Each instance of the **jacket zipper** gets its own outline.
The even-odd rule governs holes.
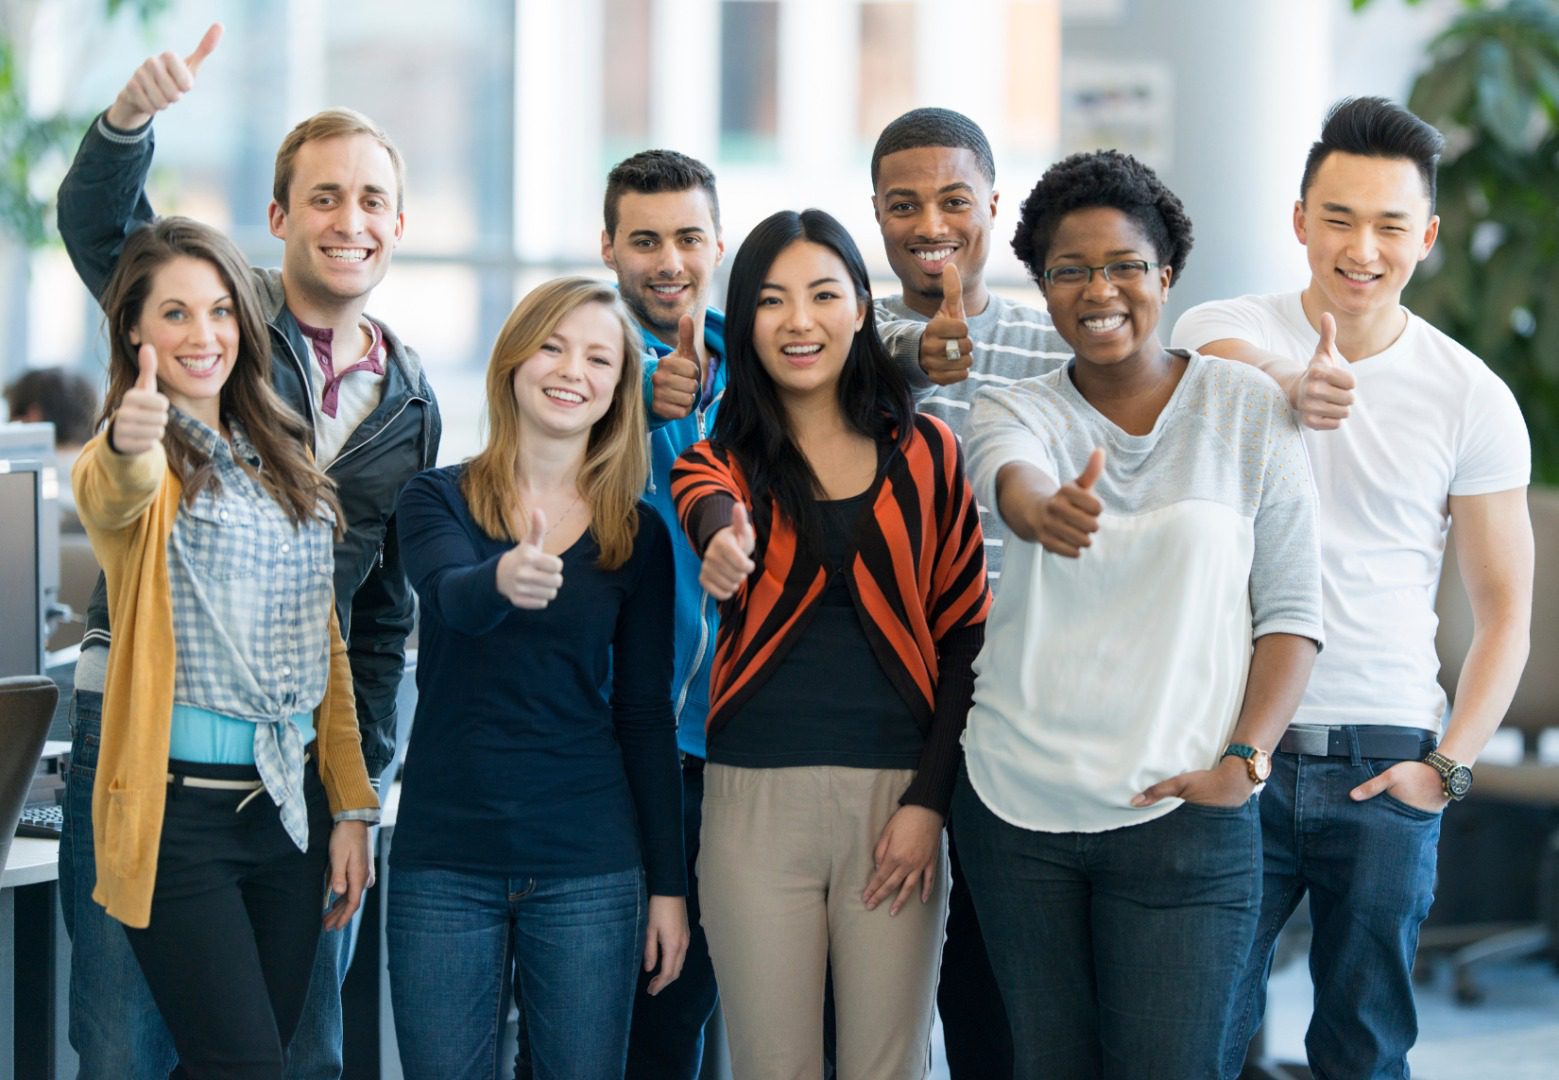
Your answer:
[[[358,452],[370,444],[393,425],[402,413],[413,403],[429,404],[427,399],[416,395],[410,395],[400,406],[373,434],[355,446],[349,448],[337,455],[326,469],[327,473],[333,471],[340,462]]]
[[[678,694],[674,709],[674,716],[679,724],[691,685],[701,668],[704,655],[708,644],[709,626],[707,614],[710,597],[700,589],[699,615],[700,631],[698,645],[687,673]]]

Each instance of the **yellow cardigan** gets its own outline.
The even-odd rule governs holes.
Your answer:
[[[102,733],[92,806],[97,882],[92,896],[113,917],[131,927],[148,926],[165,805],[175,674],[175,641],[166,552],[183,489],[179,479],[170,473],[161,444],[139,455],[121,455],[109,448],[105,431],[86,444],[72,471],[79,514],[107,580],[112,638],[103,703]],[[332,603],[329,630],[331,648],[327,691],[315,714],[318,768],[333,813],[378,807],[362,756],[349,663]]]

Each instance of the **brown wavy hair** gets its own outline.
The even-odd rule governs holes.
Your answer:
[[[585,460],[576,483],[592,513],[590,532],[600,552],[597,565],[606,571],[618,568],[630,558],[638,523],[636,508],[649,476],[648,445],[642,381],[642,338],[614,287],[585,277],[565,277],[546,282],[525,296],[507,318],[493,349],[486,377],[488,444],[468,464],[459,483],[475,522],[490,536],[518,542],[530,515],[520,498],[515,477],[520,458],[520,422],[513,389],[514,371],[536,354],[564,318],[587,303],[605,304],[617,318],[623,329],[623,365],[610,407],[590,431]]]
[[[223,424],[240,424],[264,464],[257,474],[240,461],[279,504],[295,526],[319,515],[322,503],[336,515],[338,534],[345,524],[332,480],[314,466],[307,447],[312,438],[305,422],[271,387],[270,337],[249,267],[233,243],[218,230],[184,217],[166,217],[136,231],[129,237],[102,298],[110,346],[108,387],[98,424],[109,421],[139,376],[138,349],[130,342],[158,270],[178,257],[204,260],[216,270],[232,299],[239,335],[237,354],[219,399]],[[187,505],[205,488],[218,493],[221,484],[206,454],[191,443],[175,425],[167,427],[163,441],[170,468],[180,480]]]

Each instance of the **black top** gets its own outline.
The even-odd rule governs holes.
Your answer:
[[[457,486],[463,465],[421,473],[405,486],[396,513],[408,575],[421,601],[418,703],[407,759],[391,866],[432,866],[510,877],[580,877],[626,870],[643,860],[650,895],[686,895],[676,731],[671,704],[673,568],[668,529],[655,511],[641,502],[633,554],[621,568],[605,573],[594,564],[599,553],[588,531],[563,554],[563,587],[542,611],[516,609],[496,590],[496,563],[514,544],[489,537],[476,525]]]
[[[919,764],[926,740],[913,714],[887,676],[867,638],[848,587],[847,561],[855,556],[853,538],[861,515],[869,512],[868,492],[848,499],[817,501],[825,566],[829,572],[828,583],[807,624],[772,674],[710,739],[708,759],[714,763],[757,768],[819,765],[915,769]]]

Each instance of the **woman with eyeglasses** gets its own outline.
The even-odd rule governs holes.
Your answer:
[[[981,656],[953,812],[958,844],[1013,1032],[1019,1077],[1217,1076],[1235,979],[1252,944],[1261,888],[1260,826],[1255,797],[1271,752],[1295,709],[1321,639],[1319,560],[1312,486],[1297,427],[1276,384],[1240,364],[1164,348],[1157,333],[1161,310],[1191,248],[1191,225],[1179,200],[1141,163],[1116,151],[1074,155],[1048,170],[1025,202],[1013,243],[1075,357],[1057,372],[978,395],[972,415],[971,470],[977,492],[1011,528],[1002,585]]]
[[[702,915],[720,988],[736,1080],[821,1077],[825,972],[832,969],[840,1080],[918,1080],[926,1075],[948,882],[943,830],[989,597],[981,531],[956,439],[943,422],[914,413],[908,385],[878,339],[865,263],[844,227],[821,210],[776,213],[753,229],[734,259],[726,312],[728,385],[713,437],[686,450],[671,474],[679,519],[703,561],[700,581],[722,605],[713,665],[699,878]]]

